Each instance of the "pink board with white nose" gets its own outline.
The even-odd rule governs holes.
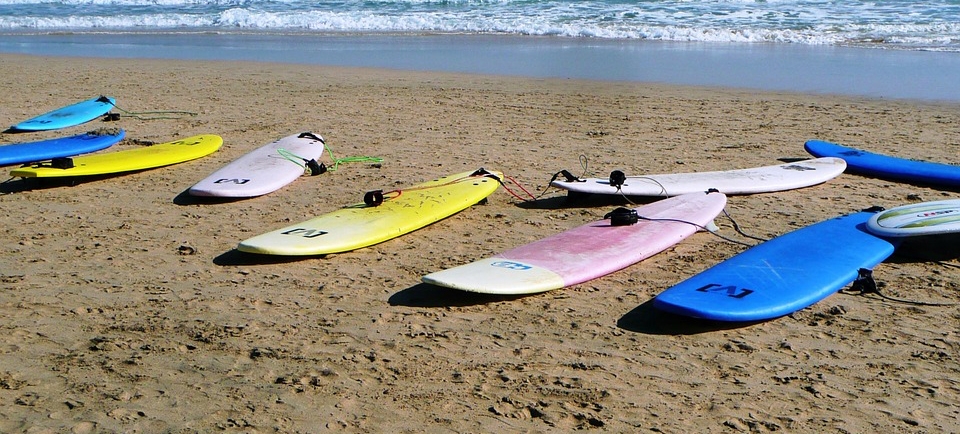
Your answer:
[[[596,221],[478,261],[427,275],[421,279],[426,283],[467,291],[494,294],[527,294],[547,291],[573,285],[603,276],[641,261],[678,243],[709,224],[723,210],[727,197],[721,193],[704,193],[682,195],[658,201],[635,209],[639,220],[635,224],[613,225],[613,218]]]

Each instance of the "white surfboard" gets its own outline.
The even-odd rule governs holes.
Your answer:
[[[879,236],[896,238],[954,233],[960,233],[960,199],[947,200],[918,203],[896,207],[876,214],[867,222],[867,229],[872,233]]]
[[[715,189],[727,195],[740,195],[780,191],[805,187],[825,182],[841,174],[846,167],[846,162],[841,158],[826,157],[771,166],[723,171],[644,175],[640,176],[626,176],[619,188],[609,179],[592,178],[571,180],[553,180],[550,185],[577,193],[600,194],[622,194],[629,196],[673,196]]]
[[[422,279],[425,283],[479,293],[510,295],[537,293],[574,285],[617,271],[658,253],[685,239],[710,223],[723,209],[726,203],[726,195],[714,192],[688,194],[661,200],[632,210],[620,208],[621,214],[611,213],[610,218],[596,221],[478,261],[425,275]]]
[[[322,156],[325,146],[322,136],[307,132],[285,137],[256,149],[240,157],[197,183],[188,190],[191,195],[209,197],[255,197],[275,191],[291,183],[307,172],[314,174],[322,173],[323,169],[315,162]]]

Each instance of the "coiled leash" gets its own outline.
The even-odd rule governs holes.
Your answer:
[[[306,159],[282,148],[277,149],[278,154],[279,154],[288,160],[304,167],[306,173],[312,176],[320,175],[329,171],[336,171],[341,163],[358,162],[382,162],[383,158],[362,156],[356,157],[348,157],[340,159],[335,158],[332,151],[325,141],[322,137],[311,132],[302,132],[296,137],[310,139],[319,142],[329,154],[333,163],[333,167],[327,167],[325,164],[314,159]]]
[[[324,164],[313,159],[306,159],[287,150],[282,148],[278,148],[277,153],[289,161],[299,165],[305,169],[305,173],[307,173],[311,176],[319,175],[327,172],[327,168]]]

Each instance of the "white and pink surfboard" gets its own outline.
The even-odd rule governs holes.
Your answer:
[[[612,218],[596,221],[478,261],[426,275],[422,279],[425,283],[467,291],[490,294],[513,295],[538,293],[570,286],[603,276],[641,261],[678,243],[712,222],[725,206],[727,197],[721,192],[685,194],[662,200],[634,209],[638,218],[634,224],[614,225]]]
[[[320,168],[318,161],[326,148],[321,135],[306,132],[288,136],[253,150],[214,172],[191,187],[188,191],[192,196],[231,198],[246,198],[264,195],[277,190],[291,183],[307,173],[316,174],[323,173],[326,168]]]

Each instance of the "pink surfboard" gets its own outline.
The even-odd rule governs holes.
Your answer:
[[[603,276],[641,261],[678,243],[709,224],[725,208],[726,196],[721,193],[692,193],[661,200],[635,209],[638,220],[634,223],[615,225],[613,218],[596,221],[502,253],[464,265],[426,275],[422,279],[425,283],[472,292],[507,295],[528,294],[542,292],[574,285]]]

